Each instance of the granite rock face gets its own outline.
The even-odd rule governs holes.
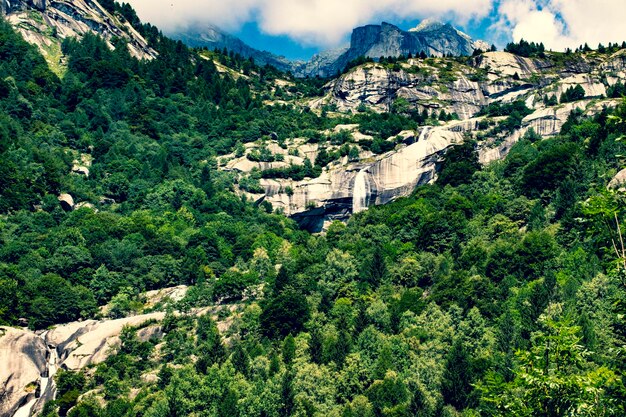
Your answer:
[[[441,161],[447,149],[470,138],[477,139],[480,162],[484,164],[504,158],[514,144],[527,134],[532,133],[544,138],[558,135],[571,113],[575,111],[591,116],[619,104],[619,100],[605,98],[609,87],[626,77],[626,50],[611,55],[593,54],[572,56],[547,54],[541,58],[526,58],[503,52],[487,52],[474,57],[451,59],[447,58],[411,59],[399,64],[368,63],[359,65],[325,85],[325,95],[307,103],[312,110],[341,113],[365,111],[426,113],[432,126],[415,132],[404,132],[386,140],[395,144],[395,149],[383,155],[375,155],[359,145],[360,140],[372,141],[373,137],[362,134],[357,125],[336,126],[351,131],[354,146],[359,147],[358,159],[345,157],[326,166],[319,177],[296,181],[288,179],[259,179],[263,193],[242,193],[257,202],[267,201],[311,231],[321,231],[331,220],[344,220],[365,207],[388,202],[411,193],[416,186],[434,181]],[[222,168],[245,176],[255,169],[260,171],[302,164],[307,158],[313,163],[321,147],[316,143],[307,143],[303,137],[289,140],[288,149],[282,149],[273,141],[263,144],[274,154],[282,154],[281,162],[263,163],[250,161],[244,157],[227,159]],[[487,116],[493,108],[522,100],[530,112],[515,129],[492,129],[507,120],[507,116]],[[383,35],[394,39],[395,47],[402,48],[402,37],[388,35],[397,30],[390,27],[367,27],[355,34],[363,44],[371,43]],[[562,93],[576,86],[582,87],[585,96],[581,100],[559,103]],[[457,116],[458,120],[450,122],[435,122],[443,112]],[[392,50],[377,50],[382,54],[392,54]],[[432,31],[444,30],[440,26],[434,25]],[[331,147],[328,152],[338,150]]]
[[[327,166],[319,177],[296,181],[289,179],[260,179],[260,185],[265,191],[261,194],[245,194],[255,201],[267,201],[275,208],[296,220],[301,226],[312,232],[321,232],[334,220],[346,220],[354,213],[374,205],[385,204],[398,198],[410,195],[416,187],[436,180],[438,170],[446,152],[450,147],[462,143],[468,138],[485,132],[485,126],[490,118],[483,116],[447,123],[439,126],[423,127],[417,132],[407,131],[398,135],[402,140],[392,151],[378,156],[368,153],[361,154],[358,161],[351,161],[346,157]],[[547,108],[540,108],[523,119],[521,127],[505,135],[489,136],[479,141],[478,154],[480,162],[484,164],[503,159],[514,145],[525,135],[533,132],[543,137],[557,136],[573,110],[579,110],[586,116],[592,116],[608,107],[614,107],[619,104],[618,100],[584,100]],[[232,171],[251,172],[254,168],[263,169],[255,163],[248,166],[242,161],[233,161],[230,165]],[[505,117],[495,118],[495,123],[504,121]]]
[[[372,63],[359,66],[331,81],[325,86],[326,96],[311,101],[310,105],[315,108],[330,105],[341,111],[356,111],[363,106],[378,112],[389,111],[398,99],[406,99],[411,108],[421,111],[426,110],[430,113],[443,110],[449,113],[456,113],[462,120],[473,117],[486,106],[495,103],[508,103],[523,99],[531,109],[544,108],[543,99],[551,95],[558,100],[567,89],[581,86],[585,92],[585,99],[598,99],[606,96],[608,87],[626,78],[626,49],[612,55],[601,58],[596,57],[565,61],[547,56],[543,58],[526,58],[503,52],[488,52],[462,62],[457,60],[411,59],[400,65],[391,66]]]
[[[35,334],[28,331],[5,327],[0,327],[0,376],[0,416],[12,416],[23,405],[35,400],[39,386],[38,381],[46,369],[47,349],[43,340]]]
[[[404,141],[395,150],[376,157],[371,156],[355,163],[351,163],[345,158],[324,170],[320,177],[301,181],[294,181],[286,179],[264,179],[260,182],[266,193],[258,197],[271,203],[273,207],[281,210],[295,219],[304,227],[313,232],[320,232],[330,220],[346,220],[355,210],[355,206],[364,207],[374,205],[385,204],[397,198],[410,194],[417,185],[428,183],[436,177],[437,166],[448,147],[464,142],[464,132],[478,124],[478,120],[454,122],[445,126],[423,128],[418,132],[407,131],[400,134]],[[354,186],[361,181],[367,186]]]
[[[53,59],[53,51],[59,51],[62,40],[68,37],[80,37],[87,33],[94,33],[103,37],[113,49],[113,40],[118,37],[127,41],[129,52],[134,56],[140,59],[154,59],[157,55],[156,51],[149,47],[147,41],[125,20],[121,17],[110,13],[94,0],[61,0],[51,2],[47,0],[0,0],[3,8],[0,12],[28,42],[37,45],[46,58]]]
[[[119,337],[124,326],[139,326],[144,323],[154,320],[161,321],[166,313],[157,312],[114,320],[106,320],[102,321],[90,320],[57,326],[46,334],[46,343],[55,346],[59,355],[59,363],[64,369],[75,370],[81,369],[88,365],[101,363],[110,355],[113,348],[119,345],[120,341]]]

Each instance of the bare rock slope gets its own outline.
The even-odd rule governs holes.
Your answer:
[[[61,57],[60,46],[62,40],[68,37],[80,37],[88,33],[94,33],[103,37],[113,49],[113,39],[118,38],[125,40],[130,53],[140,59],[153,59],[158,55],[153,49],[149,47],[146,40],[120,15],[111,14],[95,0],[59,0],[55,1],[41,0],[0,0],[1,7],[0,14],[17,29],[28,42],[37,45],[53,68],[60,64]]]
[[[39,379],[46,369],[47,349],[43,340],[32,332],[0,326],[0,375],[0,416],[13,416],[19,407],[35,399]]]

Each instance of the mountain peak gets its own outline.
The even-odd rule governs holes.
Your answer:
[[[419,25],[414,28],[410,29],[409,28],[409,32],[425,32],[438,30],[447,25],[434,18],[428,18],[421,21]]]

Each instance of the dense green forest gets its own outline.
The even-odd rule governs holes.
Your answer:
[[[473,142],[449,150],[436,184],[420,187],[409,197],[356,215],[346,224],[335,222],[324,235],[310,235],[267,205],[254,206],[234,193],[235,176],[217,169],[216,158],[264,135],[288,136],[307,135],[350,120],[373,127],[383,139],[425,121],[421,116],[360,114],[329,119],[297,105],[263,103],[277,95],[271,81],[289,76],[222,52],[194,51],[161,35],[155,28],[134,23],[159,53],[159,59],[139,63],[121,46],[112,51],[96,35],[63,42],[68,71],[61,79],[49,70],[43,58],[3,21],[0,27],[0,324],[14,325],[23,317],[33,329],[100,315],[99,306],[112,302],[111,318],[128,314],[143,291],[182,284],[193,286],[163,321],[164,338],[140,343],[134,328],[124,331],[120,351],[101,364],[79,372],[60,372],[57,376],[58,396],[44,411],[45,416],[241,416],[575,416],[625,416],[626,261],[621,240],[626,211],[622,194],[605,190],[609,180],[621,168],[626,150],[626,104],[587,120],[575,111],[557,138],[542,140],[530,134],[514,146],[506,160],[481,168]],[[293,80],[294,88],[279,95],[295,100],[318,92],[320,80]],[[56,198],[64,192],[95,206],[65,212]],[[89,176],[71,174],[73,163],[83,153],[93,158]],[[218,308],[218,320],[231,323],[222,333],[212,316],[196,314],[196,307]],[[213,60],[250,75],[246,78],[218,70]],[[528,110],[514,104],[507,111]],[[132,21],[132,9],[121,10]]]

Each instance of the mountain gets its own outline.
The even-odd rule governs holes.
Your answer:
[[[340,54],[336,51],[329,55],[325,53],[317,55],[310,61],[302,65],[294,67],[294,73],[299,76],[313,76],[330,77],[342,71],[348,63],[360,57],[367,57],[371,58],[408,56],[409,54],[416,55],[422,52],[430,56],[442,56],[451,55],[455,56],[470,55],[477,49],[486,50],[490,47],[482,41],[475,41],[468,35],[449,25],[428,18],[415,28],[405,31],[391,24],[384,22],[380,25],[370,25],[359,27],[353,30],[349,47]]]
[[[294,63],[284,57],[273,54],[267,51],[262,51],[251,47],[238,38],[223,31],[215,25],[209,25],[197,26],[185,31],[172,34],[172,38],[183,41],[187,45],[191,47],[205,47],[210,50],[223,49],[239,54],[245,58],[253,58],[258,65],[271,65],[282,71],[292,71]]]
[[[94,33],[103,37],[112,49],[115,39],[119,38],[125,40],[130,53],[134,58],[151,60],[155,58],[157,54],[153,49],[149,47],[147,42],[120,13],[115,13],[108,10],[99,3],[92,0],[62,0],[58,1],[38,0],[0,0],[0,14],[30,43],[37,45],[41,52],[53,68],[59,68],[61,57],[60,45],[63,39],[70,37],[80,37],[87,33]]]
[[[376,59],[380,57],[398,57],[402,55],[425,53],[430,56],[444,56],[450,54],[454,56],[470,55],[477,49],[486,50],[490,48],[485,42],[472,40],[470,36],[447,24],[428,18],[415,28],[405,31],[391,24],[384,22],[380,25],[368,25],[354,29],[351,38],[350,46],[328,50],[315,55],[308,62],[290,61],[284,57],[250,47],[238,38],[226,33],[214,25],[197,26],[191,29],[173,34],[173,38],[181,40],[191,47],[206,47],[210,49],[227,49],[248,58],[252,57],[260,65],[270,64],[283,71],[289,71],[299,77],[315,76],[330,77],[342,71],[348,63],[360,57],[368,57]]]

